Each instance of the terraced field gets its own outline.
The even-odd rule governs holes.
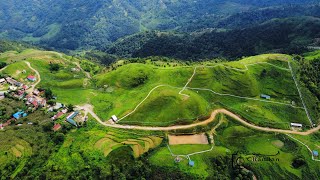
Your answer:
[[[133,152],[134,156],[134,157],[138,157],[152,149],[158,146],[161,142],[161,138],[155,137],[153,136],[135,139],[125,139],[118,137],[120,136],[116,137],[114,133],[108,133],[105,137],[97,141],[94,145],[95,148],[99,150],[103,153],[105,157],[114,150],[122,146],[126,145],[130,146]]]

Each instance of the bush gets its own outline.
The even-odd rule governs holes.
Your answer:
[[[59,64],[49,64],[49,69],[51,72],[55,71],[59,71],[60,68]]]

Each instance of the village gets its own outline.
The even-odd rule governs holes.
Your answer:
[[[68,123],[75,127],[79,127],[79,124],[82,124],[86,122],[89,116],[83,115],[78,110],[74,110],[73,107],[67,106],[61,103],[54,101],[58,98],[54,96],[53,97],[52,92],[46,94],[46,89],[32,87],[31,83],[37,82],[36,76],[32,75],[28,75],[26,78],[25,83],[17,81],[13,77],[7,76],[0,78],[0,100],[6,98],[10,98],[14,100],[21,101],[25,104],[25,109],[20,109],[12,114],[12,116],[4,123],[0,123],[0,129],[3,130],[7,126],[14,124],[17,126],[21,126],[24,124],[20,123],[16,124],[16,122],[21,118],[27,117],[31,113],[35,112],[36,110],[40,109],[51,115],[51,119],[54,123],[52,130],[55,131],[59,131],[62,127],[62,123]],[[26,122],[27,125],[33,125],[33,122]],[[49,98],[47,94],[51,94]],[[4,91],[4,89],[8,89]]]

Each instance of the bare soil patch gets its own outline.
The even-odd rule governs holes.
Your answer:
[[[203,133],[204,134],[187,135],[180,136],[170,135],[168,136],[169,140],[169,144],[171,145],[188,144],[209,144],[206,135]]]

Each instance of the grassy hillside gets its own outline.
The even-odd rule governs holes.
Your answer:
[[[242,177],[249,178],[254,174],[258,178],[296,178],[319,179],[319,164],[311,160],[311,154],[303,145],[285,135],[260,132],[250,129],[223,115],[217,116],[214,122],[207,125],[182,131],[156,132],[117,129],[102,126],[90,114],[88,122],[78,129],[63,123],[61,131],[55,132],[51,130],[53,125],[48,114],[39,109],[0,131],[1,140],[0,149],[0,176],[7,178],[27,178],[74,179],[79,178],[114,179],[143,177],[150,180],[159,177],[167,179],[206,179],[220,178],[234,179]],[[292,64],[296,74],[301,62],[318,62],[308,58],[317,57],[317,53],[310,53],[306,61],[292,61],[291,56],[280,54],[266,54],[245,58],[239,61],[228,62],[220,60],[186,63],[164,58],[120,60],[107,68],[83,59],[76,58],[53,52],[28,49],[20,52],[10,51],[0,54],[0,61],[9,64],[1,73],[10,75],[22,81],[26,80],[24,75],[33,73],[24,61],[30,62],[31,66],[39,72],[41,76],[39,87],[50,88],[57,97],[58,102],[77,105],[92,104],[97,115],[106,122],[113,114],[122,119],[118,124],[152,126],[168,126],[194,123],[202,120],[217,108],[224,108],[259,126],[288,129],[290,122],[302,123],[307,130],[309,123],[288,66],[288,59]],[[196,163],[194,167],[188,166],[188,159],[184,156],[178,165],[167,147],[167,134],[194,133],[204,133],[213,137],[213,148],[210,152],[188,156]],[[0,101],[1,123],[5,122],[16,110],[25,108],[23,102],[6,99]],[[240,166],[232,167],[232,154],[238,153],[239,157],[246,159],[260,154],[275,155],[280,161],[244,161],[241,165],[249,170],[242,170]],[[211,145],[187,145],[170,145],[173,154],[185,155],[210,149]],[[307,144],[313,150],[319,150],[318,133],[304,137],[296,135],[294,137]],[[299,83],[309,105],[314,103],[310,101],[316,96],[303,85]],[[271,100],[261,99],[260,94],[271,95]],[[318,113],[315,109],[309,108],[315,118]],[[59,69],[52,69],[52,64],[59,64]],[[85,71],[78,69],[78,63]],[[20,73],[26,69],[26,74]],[[15,125],[23,122],[22,126]]]
[[[117,68],[113,70],[92,71],[93,78],[90,78],[81,70],[72,73],[71,68],[77,68],[75,62],[79,62],[84,69],[89,65],[83,60],[74,59],[70,57],[51,52],[28,50],[19,53],[11,51],[0,55],[1,59],[10,63],[3,73],[6,73],[23,80],[25,75],[16,74],[24,69],[28,70],[24,61],[29,61],[33,68],[37,69],[42,77],[39,87],[50,88],[57,97],[58,102],[77,105],[86,104],[92,104],[96,113],[104,120],[108,120],[113,115],[124,119],[119,123],[126,124],[136,124],[150,126],[165,126],[177,124],[189,124],[198,119],[202,119],[207,116],[216,108],[223,107],[237,113],[253,123],[261,125],[282,128],[288,128],[288,122],[298,122],[309,125],[299,96],[286,61],[291,57],[279,54],[268,54],[246,58],[240,61],[224,63],[226,62],[217,63],[213,61],[202,62],[202,67],[195,63],[192,67],[183,64],[144,60],[144,64],[138,63],[119,63]],[[50,71],[50,64],[59,64],[59,71]],[[261,94],[271,95],[271,100],[266,100],[260,97]],[[183,93],[181,91],[193,74],[195,69],[195,73]],[[314,109],[309,110],[315,113]]]

